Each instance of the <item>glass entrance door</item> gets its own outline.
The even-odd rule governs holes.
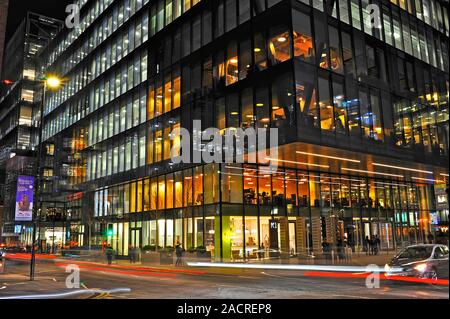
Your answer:
[[[130,246],[134,247],[135,248],[141,248],[141,230],[140,228],[138,229],[131,229],[130,234]]]

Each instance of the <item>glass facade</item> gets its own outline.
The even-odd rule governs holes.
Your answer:
[[[321,1],[225,0],[218,1],[134,0],[106,1],[96,0],[85,3],[82,20],[86,26],[78,31],[62,32],[48,50],[47,69],[64,75],[67,79],[63,89],[50,95],[46,104],[44,133],[46,144],[66,151],[61,155],[47,155],[59,177],[47,186],[51,193],[72,192],[81,194],[71,209],[70,225],[84,225],[84,213],[90,217],[90,237],[82,240],[96,246],[108,241],[120,255],[127,255],[129,245],[173,248],[178,241],[186,248],[205,247],[214,260],[237,260],[269,257],[272,248],[282,256],[320,254],[323,241],[344,238],[357,250],[361,250],[365,236],[379,235],[386,251],[406,244],[429,241],[431,215],[448,216],[448,208],[437,208],[434,193],[435,184],[445,183],[448,178],[448,107],[449,85],[448,62],[448,3],[437,0],[392,2],[376,1],[380,8],[381,28],[372,28],[366,0],[335,0],[332,6]],[[227,128],[279,128],[280,167],[276,172],[264,173],[264,165],[205,165],[173,164],[170,159],[171,149],[181,141],[172,137],[172,130],[182,127],[192,131],[192,120],[202,120],[202,130],[214,126],[222,132]],[[336,165],[335,161],[355,156],[361,165]],[[393,165],[386,171],[372,165],[377,162]],[[309,156],[301,165],[296,150]],[[322,156],[323,162],[311,160],[312,153]],[[72,37],[81,39],[72,44]]]

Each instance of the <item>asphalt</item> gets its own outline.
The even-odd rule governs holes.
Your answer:
[[[289,270],[201,268],[148,267],[132,266],[125,264],[116,264],[111,267],[103,264],[93,263],[79,263],[80,268],[81,290],[94,290],[99,292],[73,296],[60,296],[59,298],[79,298],[114,299],[118,298],[137,299],[278,299],[449,299],[449,285],[434,285],[418,283],[393,282],[382,280],[379,288],[372,289],[366,288],[366,278],[317,277],[313,274],[309,275],[303,271]],[[68,263],[41,261],[37,264],[35,281],[31,282],[28,279],[29,264],[24,261],[9,260],[6,273],[0,275],[0,297],[35,296],[70,292],[75,290],[66,288],[66,267]],[[109,293],[105,291],[119,288],[129,288],[129,292]]]

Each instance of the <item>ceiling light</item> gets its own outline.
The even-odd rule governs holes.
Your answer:
[[[341,170],[348,171],[364,173],[372,174],[377,175],[391,176],[394,177],[404,178],[405,177],[401,175],[391,174],[380,172],[376,172],[363,170],[355,169],[345,168],[341,168]]]
[[[300,154],[313,156],[325,158],[338,160],[352,162],[357,163],[361,163],[361,161],[359,160],[355,160],[346,158],[330,156],[318,154],[306,152],[296,151],[297,154]]]
[[[443,183],[443,181],[432,179],[422,178],[416,177],[412,177],[413,180],[419,180],[432,182],[439,183]]]
[[[271,158],[265,158],[265,160],[273,161],[278,162],[294,164],[310,166],[326,168],[327,168],[331,167],[327,165],[309,164],[311,163],[300,162],[284,160],[275,159]]]
[[[377,163],[371,163],[375,166],[385,167],[388,168],[392,168],[396,169],[409,171],[416,172],[424,173],[429,174],[434,174],[432,173],[434,172],[421,170],[408,168],[405,167],[395,166],[383,164]]]

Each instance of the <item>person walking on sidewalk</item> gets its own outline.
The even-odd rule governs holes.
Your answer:
[[[330,264],[331,262],[331,247],[329,243],[328,243],[326,238],[325,238],[322,244],[323,252],[324,257],[325,257],[326,264]]]
[[[369,236],[366,236],[364,242],[364,250],[366,253],[366,255],[369,255],[370,253],[370,240]]]
[[[344,244],[341,238],[339,238],[337,242],[337,254],[339,262],[343,262],[345,261]]]
[[[136,257],[135,248],[132,246],[130,246],[129,249],[129,258],[130,264],[134,264],[136,261]]]
[[[106,249],[106,254],[108,265],[111,265],[112,263],[112,262],[114,251],[111,246],[112,245],[108,245]]]
[[[371,255],[375,256],[378,255],[378,247],[375,236],[372,236],[370,240]]]
[[[177,241],[176,250],[176,261],[175,265],[176,267],[181,266],[183,266],[183,262],[182,260],[183,254],[183,250],[182,245],[178,242]]]
[[[377,252],[381,251],[381,240],[378,234],[375,237],[375,243],[377,247]]]

